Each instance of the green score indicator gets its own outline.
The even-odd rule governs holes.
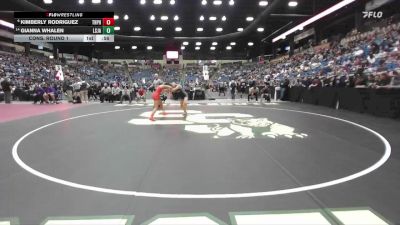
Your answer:
[[[105,35],[113,35],[114,33],[114,26],[103,26],[102,29],[103,27],[102,34]]]

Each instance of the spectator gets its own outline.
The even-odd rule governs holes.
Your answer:
[[[391,82],[391,84],[390,85],[394,87],[400,87],[400,74],[396,71],[393,72],[393,76]]]
[[[3,79],[0,84],[1,84],[1,87],[4,93],[4,97],[6,105],[7,104],[11,104],[11,100],[12,94],[11,96],[12,87],[11,89],[12,84],[9,77],[5,77],[7,78],[3,78]]]
[[[114,83],[113,87],[111,89],[111,97],[109,102],[112,103],[114,103],[114,101],[119,99],[120,92],[121,92],[120,88],[119,88],[117,83]]]
[[[235,80],[232,80],[229,85],[231,96],[232,100],[235,100],[235,96],[237,87],[237,84]]]
[[[87,82],[83,80],[84,81],[80,81],[80,97],[82,102],[84,103],[88,103],[89,101],[88,91],[90,87],[90,86]]]
[[[126,87],[123,87],[121,91],[120,104],[122,104],[124,99],[124,98],[128,98],[129,100],[129,104],[133,103],[132,102],[131,94],[132,90],[132,88],[131,90],[128,86],[124,86]]]
[[[262,103],[264,99],[266,101],[269,102],[267,103],[271,102],[270,90],[268,85],[265,85],[261,91],[261,97],[260,95],[261,101]]]
[[[69,103],[73,103],[73,88],[71,80],[68,78],[64,80],[63,85],[63,91],[65,91],[65,94],[67,98],[67,100]]]
[[[140,100],[144,100],[142,101],[146,102],[146,91],[142,85],[138,90],[137,95],[136,101],[139,102]]]
[[[81,90],[81,83],[79,77],[76,82],[71,86],[73,86],[73,90],[74,94],[73,93],[74,103],[78,103],[78,104],[82,103],[82,100],[80,92]]]
[[[290,83],[289,79],[287,77],[283,79],[280,84],[280,99],[281,101],[285,100],[286,96],[286,93],[289,87],[289,83]]]
[[[257,86],[252,86],[251,88],[250,86],[248,97],[248,101],[249,101],[254,98],[255,98],[257,102],[258,100],[258,98],[259,90]]]

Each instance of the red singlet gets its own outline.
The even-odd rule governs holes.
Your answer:
[[[160,96],[163,90],[160,86],[154,91],[156,92],[153,92],[152,96],[153,100],[158,101],[156,100],[160,100]]]

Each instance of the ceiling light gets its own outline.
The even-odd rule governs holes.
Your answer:
[[[195,50],[200,50],[200,47],[195,47]]]
[[[114,29],[115,31],[119,31],[121,29],[119,28],[121,27],[118,26],[114,27]]]
[[[78,3],[80,4],[84,4],[84,0],[79,0]]]
[[[162,0],[155,0],[152,2],[156,5],[158,5],[162,4]]]
[[[129,16],[125,14],[124,16],[124,20],[128,20],[129,18]]]
[[[175,0],[170,0],[170,5],[175,5]]]
[[[211,50],[215,50],[217,48],[215,46],[211,46],[210,49]]]
[[[296,1],[290,1],[288,4],[288,6],[292,7],[296,7],[298,4],[298,2]]]
[[[157,26],[156,31],[162,31],[162,27],[158,27]]]
[[[200,27],[198,29],[197,27],[197,32],[202,32],[204,29]]]
[[[131,49],[136,50],[137,48],[137,46],[132,46]]]
[[[217,32],[222,32],[223,30],[224,29],[219,27],[217,28],[216,29]]]
[[[180,27],[176,27],[175,30],[177,32],[181,32],[182,30],[182,28]]]
[[[255,44],[252,42],[248,42],[248,46],[253,46]]]
[[[241,32],[245,29],[241,28],[238,28],[237,31],[239,32]]]
[[[234,1],[235,0],[230,0],[229,3],[230,6],[233,6],[235,4]]]
[[[115,46],[116,51],[117,50],[120,49],[120,46]]]
[[[160,17],[162,21],[164,21],[168,20],[168,16],[162,16]]]
[[[153,15],[151,15],[150,18],[151,21],[154,21],[155,20],[155,16]]]
[[[112,4],[113,2],[113,0],[107,0],[108,5],[109,4]]]
[[[154,48],[151,46],[147,46],[147,50],[152,50]]]
[[[272,42],[275,42],[279,40],[279,39],[286,38],[286,36],[291,34],[295,32],[301,27],[303,27],[303,28],[328,15],[344,7],[356,1],[357,0],[343,0],[338,3],[334,5],[329,8],[305,21],[289,30],[278,36],[274,38],[273,38]]]
[[[94,4],[98,4],[101,3],[101,0],[92,0],[93,5]],[[44,0],[45,2],[48,0]],[[53,0],[51,0],[51,1],[52,1]]]
[[[178,21],[179,20],[179,16],[177,15],[174,16],[174,21]]]
[[[184,47],[185,46],[189,45],[189,42],[185,42],[187,41],[183,42]]]
[[[119,18],[119,16],[118,15],[114,15],[114,20],[118,20]]]
[[[137,26],[135,28],[134,26],[134,31],[140,31],[141,29],[141,27]]]
[[[52,0],[43,0],[44,4],[52,4]],[[94,2],[93,1],[93,3],[94,3]]]
[[[236,42],[231,42],[230,44],[231,46],[235,46],[236,44]]]
[[[181,50],[185,50],[185,46],[181,46]]]
[[[302,27],[297,28],[301,31],[305,28],[303,27]]]
[[[260,1],[259,4],[259,6],[264,7],[268,5],[268,1]]]
[[[254,17],[248,17],[247,16],[246,21],[250,21],[249,22],[254,20]]]
[[[217,17],[213,16],[210,16],[209,19],[210,21],[214,21],[217,20]]]
[[[222,1],[220,0],[214,0],[213,3],[215,5],[221,5],[222,3]]]
[[[218,45],[218,43],[216,42],[212,42],[213,47],[214,46]]]
[[[224,16],[220,19],[223,21],[226,21],[227,17],[226,19],[226,16]]]
[[[14,29],[15,25],[14,27],[14,24],[0,19],[0,25],[4,26],[11,29]]]
[[[260,27],[256,29],[258,30],[256,31],[260,32],[264,32],[264,28]]]
[[[231,46],[227,46],[226,48],[227,50],[231,50],[233,48]]]
[[[207,5],[207,1],[206,0],[202,0],[201,4],[203,5]]]
[[[204,21],[204,16],[202,14],[199,19],[201,20],[199,21]]]
[[[196,46],[201,46],[203,44],[200,42],[196,42]]]
[[[140,0],[140,4],[142,5],[146,4],[146,0]]]

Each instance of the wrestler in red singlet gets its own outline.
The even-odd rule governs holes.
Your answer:
[[[161,94],[163,90],[163,88],[160,84],[160,87],[159,85],[153,93],[152,96],[153,100],[158,101],[160,100]]]
[[[154,101],[154,106],[153,110],[149,119],[152,121],[154,121],[154,116],[157,110],[164,110],[163,107],[163,105],[161,99],[161,93],[165,90],[171,91],[170,90],[173,88],[169,85],[161,85],[159,86],[158,86],[154,92],[153,91],[152,97]],[[164,115],[167,113],[163,112]]]

